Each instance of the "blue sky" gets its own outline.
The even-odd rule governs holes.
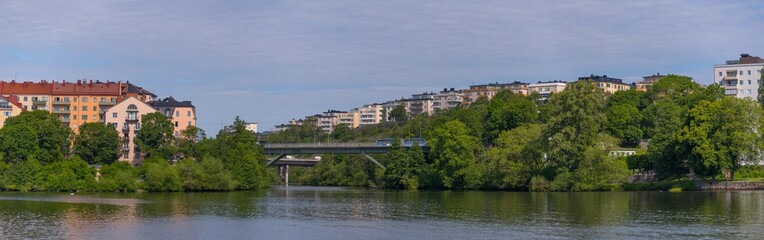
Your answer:
[[[465,88],[469,85],[492,82],[570,80],[591,74],[605,74],[631,82],[656,72],[689,75],[702,84],[712,83],[712,65],[736,58],[741,52],[764,57],[764,3],[755,1],[314,1],[0,1],[0,80],[75,80],[80,78],[133,82],[158,94],[192,101],[197,107],[198,125],[212,135],[238,115],[248,121],[260,123],[260,130],[266,130],[277,124],[330,109],[347,110],[367,103],[380,102],[447,87]]]

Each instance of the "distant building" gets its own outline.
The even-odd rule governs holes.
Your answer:
[[[258,123],[254,123],[254,122],[252,123],[246,123],[246,129],[254,133],[258,133]]]
[[[345,124],[351,128],[357,128],[360,123],[360,114],[357,112],[353,112],[333,110],[329,110],[319,115],[312,116],[317,119],[318,125],[322,130],[329,133],[333,131],[337,125],[341,124]]]
[[[120,133],[121,144],[119,161],[127,161],[134,165],[137,165],[142,163],[144,159],[144,155],[134,142],[134,139],[141,127],[141,116],[158,111],[135,97],[131,97],[108,109],[105,114],[105,124],[114,128]]]
[[[623,83],[622,79],[608,77],[607,75],[600,76],[591,74],[589,77],[579,77],[578,79],[579,81],[584,80],[592,80],[597,87],[608,93],[614,93],[617,91],[627,90],[631,89],[631,84]]]
[[[18,100],[18,96],[12,96],[4,97],[0,96],[0,128],[3,127],[7,118],[17,116],[22,112],[22,104]]]
[[[154,101],[148,102],[149,105],[170,119],[174,127],[174,135],[179,137],[181,132],[191,126],[196,126],[196,117],[195,106],[189,101],[177,101],[171,96],[167,98]]]
[[[642,81],[635,83],[636,89],[636,91],[643,91],[641,92],[647,91],[648,86],[650,86],[657,82],[661,79],[667,76],[668,75],[661,75],[660,73],[656,73],[656,74],[649,76],[644,76]]]
[[[528,92],[531,93],[535,92],[540,94],[542,100],[548,99],[550,95],[556,93],[563,91],[566,88],[567,84],[565,81],[560,81],[556,80],[554,81],[550,81],[544,82],[540,81],[536,83],[529,84],[528,88]]]
[[[383,105],[381,104],[375,103],[373,104],[368,104],[354,110],[360,114],[360,125],[369,125],[376,124],[380,123],[383,119]]]
[[[726,95],[741,98],[746,98],[757,99],[758,95],[758,88],[764,66],[764,61],[761,57],[752,56],[748,54],[741,54],[739,59],[726,61],[726,64],[714,65],[714,83],[716,83],[723,87]]]
[[[473,103],[481,97],[485,97],[489,100],[493,98],[497,93],[503,90],[509,90],[516,94],[524,95],[528,95],[528,88],[529,84],[517,81],[510,83],[493,83],[481,85],[474,85],[470,86],[468,90],[464,90],[464,97],[463,105],[469,105]]]
[[[462,90],[456,90],[453,88],[448,89],[444,88],[444,89],[433,96],[433,111],[436,112],[442,110],[442,109],[453,108],[461,105],[464,100],[464,94]]]
[[[410,116],[424,114],[431,115],[433,112],[433,105],[435,93],[423,93],[421,94],[415,94],[411,96],[413,97],[409,99],[405,99],[402,101],[406,104],[407,114]]]
[[[391,100],[393,101],[388,101],[382,104],[382,107],[383,121],[392,121],[394,120],[390,114],[394,108],[400,105],[402,105],[405,109],[407,113],[409,112],[408,105],[403,101],[405,100]]]

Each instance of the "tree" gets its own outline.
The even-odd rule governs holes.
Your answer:
[[[176,168],[170,165],[168,161],[157,156],[155,156],[146,160],[141,166],[141,171],[144,177],[144,181],[146,190],[156,192],[164,192],[179,191],[183,190],[183,183]]]
[[[670,100],[660,100],[644,110],[644,121],[648,131],[644,133],[650,135],[650,143],[648,149],[648,158],[653,160],[654,169],[664,178],[680,174],[686,173],[686,168],[682,162],[686,159],[686,154],[680,146],[675,133],[679,131],[684,125],[688,109]]]
[[[15,162],[25,160],[28,158],[33,157],[40,152],[37,138],[38,136],[34,128],[26,125],[10,125],[12,126],[7,126],[0,129],[0,152],[2,153],[4,161]]]
[[[262,148],[256,144],[257,139],[253,132],[246,129],[246,123],[237,116],[234,121],[233,125],[229,128],[220,131],[215,142],[215,152],[214,156],[222,160],[226,168],[233,176],[234,180],[238,182],[238,189],[258,189],[267,187],[270,182],[270,176],[265,168],[264,159],[262,152]]]
[[[603,111],[605,105],[603,92],[595,86],[591,80],[581,80],[568,85],[565,90],[553,96],[550,100],[550,105],[554,106],[553,116],[545,126],[542,136],[542,143],[552,164],[572,171],[578,167],[578,162],[582,159],[587,148],[594,145],[601,126],[605,119]]]
[[[118,161],[111,164],[103,166],[100,171],[100,175],[99,184],[102,191],[130,192],[137,191],[140,187],[138,183],[139,177],[139,169],[135,168],[125,161]]]
[[[540,143],[542,125],[536,124],[531,124],[502,132],[496,140],[494,148],[490,149],[488,154],[489,166],[487,174],[487,178],[491,187],[499,189],[523,189],[527,187],[532,177],[543,175],[548,166],[546,157],[544,158]]]
[[[384,176],[386,188],[396,188],[398,189],[403,188],[403,181],[404,175],[408,172],[406,160],[407,161],[406,151],[401,147],[400,140],[396,138],[391,145],[386,155],[386,168]]]
[[[614,93],[608,97],[607,106],[608,108],[619,105],[627,105],[636,107],[640,110],[644,109],[648,103],[646,97],[646,92],[637,91],[634,89],[629,89],[631,90],[619,91]]]
[[[330,135],[330,136],[333,141],[341,142],[345,142],[352,141],[355,137],[355,132],[351,129],[349,125],[345,123],[343,123],[335,126],[333,130]]]
[[[458,188],[463,188],[468,185],[467,178],[469,167],[474,164],[476,160],[475,153],[478,149],[478,140],[469,134],[467,126],[463,123],[457,120],[453,120],[434,128],[429,138],[431,143],[432,153],[433,154],[440,178],[444,187],[449,189]]]
[[[761,71],[760,69],[760,74],[761,76],[759,81],[758,82],[758,92],[757,99],[760,106],[764,107],[764,67]]]
[[[195,126],[188,126],[185,130],[181,131],[180,136],[176,140],[175,144],[177,151],[177,155],[182,158],[191,158],[200,159],[203,157],[204,151],[200,151],[197,147],[197,143],[204,141],[206,138],[206,134],[204,130]]]
[[[405,106],[402,104],[395,106],[390,112],[390,116],[393,121],[404,121],[407,119],[407,115]]]
[[[730,170],[734,179],[734,172],[739,169],[741,165],[748,163],[752,164],[757,163],[764,151],[764,143],[762,133],[764,129],[764,110],[758,105],[752,101],[730,97],[726,97],[713,102],[702,101],[694,108],[689,111],[689,125],[684,127],[678,134],[679,141],[689,154],[689,164],[696,173],[702,176],[716,177],[723,170]]]
[[[75,154],[90,164],[110,164],[117,160],[119,156],[119,150],[120,144],[119,134],[116,130],[101,123],[85,123],[80,126],[79,131],[80,133],[75,137],[74,150]]]
[[[532,123],[536,121],[538,112],[535,103],[525,96],[517,95],[510,91],[505,90],[498,93],[491,101],[488,108],[488,114],[486,122],[486,130],[490,139],[491,140],[496,138],[502,131],[512,129],[523,125]]]
[[[12,128],[18,126],[25,126],[33,130],[22,130],[28,132],[32,132],[36,134],[37,147],[33,148],[33,152],[36,159],[43,163],[47,163],[62,160],[69,151],[71,130],[58,119],[58,117],[46,111],[37,110],[35,111],[22,112],[19,116],[7,118],[4,128]]]
[[[636,106],[628,104],[620,104],[609,107],[605,113],[607,118],[606,129],[616,137],[622,139],[622,145],[632,147],[638,145],[641,139],[643,134],[642,130],[638,127],[642,119],[641,114]]]
[[[171,157],[174,151],[172,146],[174,138],[173,133],[174,128],[172,122],[164,115],[158,112],[146,114],[141,117],[141,128],[136,135],[134,142],[140,151],[146,154],[147,158],[154,156],[166,159]]]

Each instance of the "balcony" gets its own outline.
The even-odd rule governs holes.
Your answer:
[[[32,100],[32,104],[35,105],[47,105],[48,100]]]
[[[55,105],[70,105],[71,103],[70,101],[64,100],[61,100],[57,101],[53,101],[52,104]]]
[[[56,109],[52,110],[52,113],[57,114],[69,114],[70,112],[70,110],[68,109]]]
[[[70,118],[62,118],[60,119],[62,123],[70,123]]]
[[[117,102],[115,101],[100,101],[99,104],[101,106],[113,106],[117,104]]]
[[[127,116],[126,115],[125,120],[129,122],[134,122],[138,121],[138,118],[134,116]]]

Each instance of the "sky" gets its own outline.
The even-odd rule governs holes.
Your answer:
[[[0,0],[0,80],[34,81],[90,79],[94,80],[129,81],[152,91],[159,96],[192,101],[197,109],[197,125],[212,135],[239,116],[246,121],[259,123],[259,131],[271,129],[275,125],[330,109],[347,110],[367,104],[408,97],[412,94],[493,82],[572,80],[592,74],[606,75],[632,82],[655,73],[688,75],[703,85],[713,83],[713,65],[737,58],[743,53],[764,57],[764,1],[451,1],[171,1],[22,1]]]

